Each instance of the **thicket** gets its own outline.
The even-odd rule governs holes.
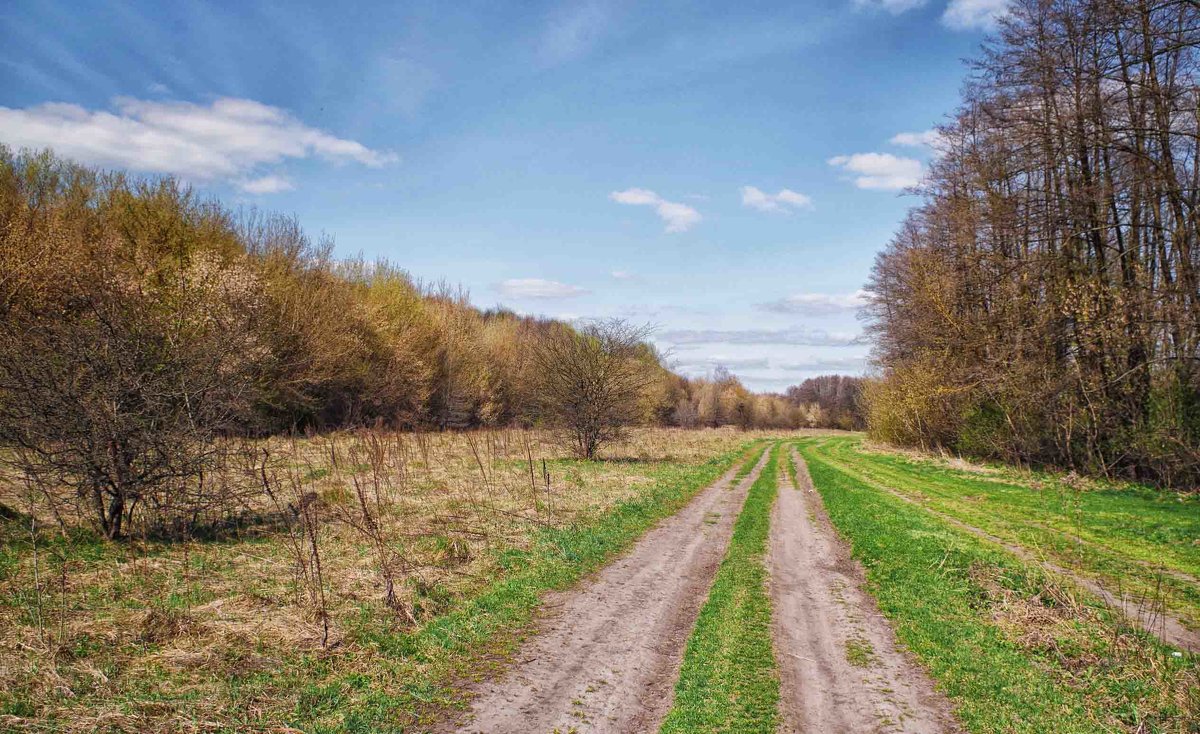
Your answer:
[[[145,180],[71,164],[48,153],[16,153],[0,145],[0,453],[35,491],[71,487],[107,536],[116,538],[133,515],[144,510],[168,519],[198,515],[236,490],[204,483],[215,465],[227,461],[228,438],[361,427],[436,430],[505,426],[562,428],[562,435],[586,457],[627,425],[794,427],[808,424],[814,415],[775,395],[754,395],[724,370],[710,380],[688,380],[670,372],[641,329],[613,322],[579,325],[472,307],[465,293],[442,284],[421,284],[388,262],[335,258],[329,239],[312,240],[294,219],[226,208],[169,179]]]
[[[872,434],[897,443],[941,446],[977,456],[1060,466],[1176,486],[1200,484],[1200,307],[1197,274],[1200,257],[1200,95],[1196,48],[1200,38],[1200,6],[1187,2],[1139,0],[1016,0],[975,67],[960,109],[945,127],[922,191],[924,198],[877,260],[869,286],[875,297],[869,307],[883,378],[867,387],[865,399]]]
[[[787,400],[796,406],[805,409],[811,425],[849,430],[862,430],[867,426],[861,399],[865,378],[842,375],[822,375],[807,379],[798,385],[788,388],[785,394]]]

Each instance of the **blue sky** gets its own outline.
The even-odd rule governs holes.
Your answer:
[[[795,3],[639,3],[603,0],[510,3],[70,2],[11,0],[0,7],[0,141],[16,147],[52,147],[82,162],[178,177],[223,200],[297,215],[309,232],[333,235],[340,253],[387,257],[420,278],[460,283],[477,304],[564,317],[618,316],[658,325],[657,340],[685,374],[702,374],[721,362],[756,390],[777,390],[820,372],[862,372],[867,349],[854,313],[870,264],[914,199],[903,194],[933,153],[931,130],[954,107],[966,69],[961,60],[976,53],[1004,0],[835,0]]]

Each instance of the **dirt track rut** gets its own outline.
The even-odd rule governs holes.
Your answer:
[[[797,469],[797,486],[782,482],[772,516],[768,562],[771,574],[771,593],[774,610],[772,628],[781,681],[782,732],[831,733],[905,732],[927,734],[958,731],[948,701],[935,690],[927,675],[897,645],[893,632],[863,587],[862,574],[826,517],[821,500],[811,484],[803,459],[793,453]]]
[[[646,534],[631,551],[599,572],[595,579],[572,591],[550,595],[543,606],[548,613],[536,631],[517,654],[515,664],[502,679],[479,684],[470,714],[455,732],[546,734],[553,732],[631,733],[656,731],[670,707],[684,647],[732,535],[732,528],[749,488],[766,462],[766,453],[745,480],[734,483],[733,471],[698,494],[686,507]]]

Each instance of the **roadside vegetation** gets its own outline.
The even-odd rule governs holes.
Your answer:
[[[431,434],[366,433],[254,443],[275,497],[260,492],[248,511],[205,526],[204,533],[182,538],[147,535],[114,544],[84,527],[59,528],[44,506],[6,489],[0,543],[0,726],[11,730],[144,732],[223,731],[287,724],[305,731],[400,731],[445,708],[463,705],[455,683],[490,672],[516,644],[543,591],[564,588],[606,561],[742,459],[755,435],[724,431],[684,431],[638,430],[599,462],[573,459],[549,435],[520,431]]]
[[[1196,655],[1167,647],[1150,635],[1130,627],[1123,617],[1063,580],[885,490],[894,487],[951,515],[972,503],[993,504],[985,497],[1002,495],[993,527],[1037,551],[1040,536],[1023,534],[1017,526],[1036,527],[1044,512],[1048,520],[1064,516],[1053,507],[1060,492],[934,464],[863,451],[856,440],[817,438],[797,443],[832,521],[866,571],[870,589],[904,645],[912,651],[955,704],[957,716],[971,732],[1193,732],[1200,724],[1200,662]],[[1130,537],[1161,519],[1175,517],[1175,505],[1192,502],[1170,495],[1100,489],[1068,490],[1072,502],[1103,504],[1107,518],[1094,523],[1128,523]],[[1147,571],[1129,561],[1118,540],[1112,552],[1126,556],[1123,579],[1130,584]],[[1004,510],[1025,503],[1042,507],[1037,513]],[[985,509],[961,514],[972,522],[980,522]],[[950,487],[958,487],[957,504],[945,499]]]
[[[751,488],[735,524],[731,542],[687,644],[673,706],[660,730],[665,734],[703,732],[736,732],[768,734],[775,731],[778,723],[779,682],[770,629],[771,605],[766,586],[767,572],[764,563],[771,511],[778,489],[779,443],[767,447],[767,464]]]
[[[1135,486],[1091,481],[1079,476],[1047,473],[1022,473],[1006,467],[973,467],[963,471],[929,459],[883,450],[867,451],[857,439],[839,438],[823,442],[824,458],[865,482],[878,484],[919,501],[922,505],[1033,551],[1037,556],[1097,580],[1110,591],[1132,597],[1143,607],[1143,618],[1151,619],[1164,608],[1194,629],[1200,629],[1200,523],[1200,498]]]

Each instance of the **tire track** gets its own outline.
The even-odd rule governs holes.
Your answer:
[[[1053,562],[1040,558],[1024,547],[1005,540],[951,516],[933,509],[916,499],[868,477],[837,460],[826,456],[821,459],[838,470],[868,485],[924,510],[943,522],[1000,547],[1025,562],[1037,566],[1054,575],[1064,578],[1095,596],[1107,606],[1120,614],[1132,625],[1158,638],[1165,643],[1190,652],[1200,651],[1200,631],[1192,630],[1166,611],[1164,603],[1113,593],[1096,580],[1078,574]]]
[[[671,705],[684,648],[732,535],[733,524],[750,487],[768,460],[765,451],[751,473],[735,483],[736,467],[700,493],[684,508],[647,533],[628,553],[600,571],[593,581],[573,590],[549,595],[543,607],[550,612],[515,657],[517,662],[501,679],[477,684],[472,708],[465,721],[449,731],[526,734],[561,732],[629,733],[656,731]]]
[[[804,460],[793,450],[797,487],[781,487],[772,516],[769,559],[774,612],[772,626],[780,672],[782,733],[839,734],[850,732],[906,732],[916,734],[940,734],[959,731],[947,699],[936,691],[927,674],[898,646],[893,631],[863,587],[863,574],[827,519],[820,496],[814,491]]]

